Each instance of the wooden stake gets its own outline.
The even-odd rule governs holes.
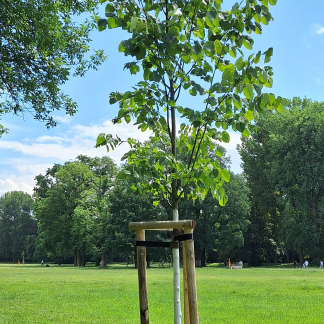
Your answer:
[[[149,324],[148,303],[147,294],[147,290],[146,267],[146,248],[138,245],[137,250],[137,260],[138,272],[139,290],[140,312],[140,318],[141,324]],[[141,229],[136,231],[136,237],[137,241],[145,241],[145,230]]]
[[[190,324],[199,324],[198,308],[197,297],[196,278],[195,271],[195,264],[194,243],[193,239],[184,241],[186,254],[187,275],[188,287],[189,310]],[[189,229],[185,229],[183,234],[189,234],[193,233],[193,228]]]
[[[185,245],[183,242],[182,246],[183,254],[183,275],[184,293],[184,324],[190,324],[189,306],[188,291],[187,271],[186,250]]]

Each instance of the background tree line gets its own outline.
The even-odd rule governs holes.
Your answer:
[[[305,99],[294,98],[281,114],[269,112],[256,120],[257,131],[247,138],[243,137],[239,150],[242,160],[243,173],[239,175],[231,173],[231,180],[223,185],[229,202],[223,207],[209,193],[205,199],[183,200],[179,205],[180,218],[196,219],[197,223],[195,231],[195,244],[197,264],[203,266],[210,262],[219,262],[227,259],[242,260],[252,265],[259,265],[265,262],[291,262],[295,260],[302,262],[307,258],[315,262],[323,256],[323,198],[324,188],[323,175],[324,133],[321,123],[324,113],[324,104]],[[72,262],[76,265],[83,265],[90,260],[103,265],[111,261],[134,262],[134,248],[135,236],[127,227],[129,221],[164,220],[173,218],[170,208],[166,203],[155,204],[155,195],[140,190],[137,185],[138,177],[131,177],[130,165],[124,164],[119,167],[109,157],[95,158],[79,155],[75,161],[53,166],[45,174],[37,176],[33,197],[21,192],[10,192],[0,197],[0,260],[5,261],[16,261],[24,252],[26,261],[38,261],[42,259]],[[171,256],[169,249],[148,250],[148,262],[170,260]],[[222,158],[214,152],[209,152],[210,158],[218,161],[223,168],[229,169],[231,163],[220,146],[217,151],[223,151]],[[171,240],[170,234],[162,233],[149,233],[148,239]],[[181,158],[186,159],[185,153]]]

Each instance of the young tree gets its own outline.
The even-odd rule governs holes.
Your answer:
[[[261,34],[262,29],[261,24],[267,25],[272,19],[269,9],[269,4],[274,5],[277,0],[248,0],[237,3],[228,11],[222,10],[222,0],[161,0],[111,1],[106,5],[106,18],[97,20],[100,32],[105,29],[122,28],[131,34],[130,38],[121,42],[118,50],[134,59],[124,65],[132,74],[143,73],[143,79],[132,90],[124,93],[114,92],[110,94],[110,104],[119,103],[119,113],[113,122],[118,123],[124,120],[128,123],[134,121],[143,132],[149,128],[154,134],[150,143],[159,142],[162,147],[153,149],[155,155],[149,154],[150,146],[143,146],[131,139],[126,140],[132,149],[124,156],[134,168],[134,175],[146,174],[147,178],[145,182],[139,181],[137,185],[138,190],[155,191],[171,205],[174,220],[179,220],[178,209],[179,200],[191,183],[188,198],[204,200],[209,190],[222,206],[226,203],[227,197],[222,187],[223,182],[229,181],[230,176],[228,171],[221,168],[217,160],[211,161],[207,152],[217,150],[216,140],[229,142],[228,126],[248,136],[254,127],[249,123],[254,117],[265,109],[281,109],[282,98],[261,91],[263,87],[272,87],[272,69],[267,65],[273,52],[271,48],[264,52],[264,61],[257,67],[262,55],[260,50],[256,55],[244,56],[245,49],[251,50],[253,45],[252,33]],[[175,323],[181,322],[179,252],[174,248],[174,297]],[[111,135],[100,134],[97,139],[97,146],[103,145],[113,148],[125,141]],[[183,106],[183,98],[190,95],[201,99],[193,101],[192,107]],[[178,159],[178,154],[181,150],[189,156],[187,163]],[[177,117],[181,117],[180,127],[177,127]]]
[[[71,75],[83,75],[89,69],[95,68],[106,58],[101,50],[90,54],[90,33],[94,26],[93,22],[86,20],[82,23],[75,23],[76,17],[84,13],[92,12],[96,9],[97,1],[93,0],[75,0],[56,1],[38,0],[18,1],[4,0],[1,2],[0,23],[0,118],[5,113],[13,113],[17,115],[22,115],[27,112],[32,114],[35,119],[46,122],[46,127],[55,126],[56,122],[53,118],[52,113],[57,110],[64,109],[68,115],[73,115],[76,110],[76,103],[61,91],[60,87],[68,80]],[[7,130],[0,124],[0,135]]]

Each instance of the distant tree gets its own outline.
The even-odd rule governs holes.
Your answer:
[[[134,256],[134,244],[136,239],[134,231],[130,231],[128,228],[128,222],[160,220],[165,220],[168,216],[166,208],[162,205],[154,206],[153,202],[156,198],[150,193],[140,193],[135,190],[131,190],[130,187],[134,189],[136,184],[129,179],[118,180],[115,183],[112,191],[109,195],[109,201],[111,216],[111,218],[109,226],[111,235],[109,236],[112,255],[129,261],[133,260]],[[146,236],[147,240],[165,240],[166,236],[164,232],[152,231],[154,232],[147,231]],[[154,249],[154,259],[151,251],[153,250],[148,249],[147,257],[149,262],[150,260],[165,259],[162,254],[164,253],[163,249]],[[128,165],[124,165],[121,169],[129,169]],[[169,241],[171,241],[172,237],[169,237]]]
[[[311,100],[294,98],[287,110],[284,110],[282,114],[270,114],[257,122],[258,134],[262,134],[262,140],[256,143],[256,137],[246,140],[247,144],[245,148],[250,147],[250,142],[255,143],[255,147],[259,146],[259,152],[264,151],[267,155],[255,154],[247,149],[246,153],[254,155],[254,161],[264,167],[267,177],[267,182],[271,187],[272,192],[275,193],[276,200],[281,212],[280,230],[282,234],[282,239],[287,248],[299,253],[301,263],[305,255],[312,257],[321,257],[324,252],[322,247],[324,242],[323,229],[324,185],[324,152],[323,148],[324,134],[322,123],[324,112],[324,102],[312,102]],[[263,217],[270,217],[264,213]]]
[[[197,199],[193,204],[188,201],[182,201],[179,208],[182,214],[191,219],[196,220],[197,224],[195,232],[195,243],[196,265],[206,266],[206,257],[215,261],[215,255],[218,261],[227,259],[233,257],[238,257],[242,258],[242,255],[237,255],[236,251],[244,245],[244,235],[248,229],[250,208],[248,196],[249,191],[245,183],[244,177],[240,175],[231,174],[231,182],[224,184],[224,189],[228,196],[229,202],[224,206],[220,206],[210,193],[201,204]]]
[[[21,254],[24,250],[24,258],[27,260],[32,261],[33,254],[35,249],[37,232],[37,228],[36,221],[33,216],[33,200],[29,194],[18,191],[6,192],[1,198],[0,196],[0,259],[8,261],[17,262],[17,259],[21,259]]]
[[[58,171],[55,174],[53,180],[40,176],[37,177],[38,181],[35,192],[36,204],[35,212],[46,250],[57,256],[69,256],[74,253],[75,265],[85,265],[85,260],[86,250],[89,246],[90,238],[93,225],[93,219],[95,218],[97,211],[91,209],[96,199],[95,192],[92,187],[93,179],[93,174],[85,163],[78,162],[69,162],[59,168],[55,167]],[[50,183],[46,190],[43,189],[45,183],[45,187]],[[48,175],[54,170],[50,170],[46,173]],[[43,193],[39,197],[38,193]]]
[[[76,112],[77,105],[74,101],[61,91],[60,87],[73,75],[83,75],[89,69],[94,69],[106,58],[101,50],[90,54],[90,33],[94,26],[93,21],[87,20],[81,23],[76,23],[76,17],[86,13],[91,13],[96,9],[97,1],[93,0],[75,0],[56,1],[38,0],[18,1],[5,0],[1,1],[0,22],[0,118],[5,113],[13,113],[17,115],[32,114],[35,119],[45,122],[47,127],[55,126],[57,122],[53,118],[52,112],[63,109],[71,116]],[[0,136],[7,130],[0,124]]]
[[[222,1],[216,0],[205,1],[197,0],[187,1],[183,0],[129,1],[118,0],[113,3],[108,3],[105,10],[107,19],[98,19],[98,30],[110,29],[119,27],[127,31],[131,36],[119,44],[119,51],[132,58],[125,66],[131,74],[142,73],[143,79],[131,91],[110,93],[110,104],[119,103],[118,115],[114,121],[117,123],[124,119],[127,123],[134,121],[142,131],[149,129],[154,133],[150,143],[161,142],[162,149],[154,149],[154,158],[148,152],[153,147],[142,146],[132,139],[126,140],[132,148],[125,156],[134,169],[134,173],[140,175],[147,174],[146,182],[139,181],[137,186],[141,190],[156,192],[170,204],[174,221],[179,219],[178,207],[179,203],[189,185],[191,190],[186,197],[204,199],[209,191],[223,206],[228,199],[222,187],[223,183],[229,181],[229,172],[220,167],[217,161],[212,162],[208,156],[208,151],[218,150],[214,138],[228,143],[229,135],[226,130],[229,126],[248,137],[253,127],[250,123],[257,114],[268,108],[281,109],[282,98],[261,91],[263,87],[272,87],[272,69],[267,65],[272,54],[272,47],[264,52],[264,60],[261,67],[257,66],[261,57],[261,52],[245,57],[242,48],[252,50],[253,40],[249,34],[262,32],[261,23],[267,25],[272,19],[268,4],[275,5],[277,0],[249,0],[234,4],[230,11],[222,10]],[[179,251],[174,248],[174,299],[175,323],[181,323]],[[125,140],[101,133],[97,139],[97,146],[106,145],[113,148]],[[191,107],[184,107],[181,100],[188,95],[199,96],[200,100],[193,100]],[[188,164],[178,159],[178,153],[182,150],[189,156]],[[181,118],[180,127],[177,127],[177,116]],[[166,166],[161,166],[161,161],[166,161]]]
[[[271,172],[271,155],[268,143],[270,139],[270,134],[272,126],[267,117],[265,117],[257,122],[258,127],[258,131],[251,134],[250,138],[242,138],[242,144],[238,149],[241,157],[243,170],[246,180],[246,184],[249,189],[249,198],[251,209],[249,220],[250,224],[245,235],[245,242],[243,252],[246,260],[250,265],[257,266],[265,262],[275,262],[281,258],[284,247],[282,243],[280,228],[280,207],[277,200],[278,195],[269,176]]]
[[[96,208],[97,212],[97,216],[94,220],[94,231],[92,239],[92,242],[97,262],[96,263],[98,266],[101,262],[102,267],[106,267],[107,257],[107,253],[111,251],[111,241],[108,245],[109,239],[109,235],[108,235],[110,219],[109,202],[109,194],[112,189],[117,172],[117,166],[111,158],[107,157],[97,157],[93,158],[83,155],[79,155],[76,160],[85,163],[93,174],[94,175],[92,184],[96,196],[96,200],[93,203],[92,209]]]

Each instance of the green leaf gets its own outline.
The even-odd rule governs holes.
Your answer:
[[[222,141],[226,143],[229,143],[230,142],[230,138],[229,134],[225,131],[223,132],[222,133]]]
[[[245,39],[243,41],[243,45],[249,50],[251,50],[253,45],[253,42],[251,40]]]
[[[249,110],[244,114],[245,118],[249,121],[252,121],[254,117],[254,112],[250,110]]]
[[[118,51],[120,52],[124,52],[125,50],[125,46],[124,48],[123,42],[121,42],[118,47]]]
[[[263,71],[258,74],[259,81],[262,83],[266,83],[268,79],[268,75],[266,71],[263,70]]]
[[[100,32],[106,29],[108,23],[107,19],[100,19],[102,18],[98,19],[97,23],[97,27]]]
[[[105,10],[106,13],[110,12],[114,12],[115,10],[114,6],[112,5],[114,4],[110,4],[110,3],[106,5]]]
[[[225,206],[228,201],[228,196],[226,195],[224,195],[219,201],[220,206]]]
[[[236,58],[236,48],[234,47],[233,46],[229,52],[230,55],[234,58]]]
[[[273,54],[273,49],[272,47],[270,48],[264,53],[265,55],[264,63],[268,63],[271,59],[271,57]]]
[[[148,69],[144,69],[144,80],[149,80],[150,74],[150,69],[146,68]]]
[[[130,33],[131,31],[132,33],[135,28],[137,24],[138,20],[138,19],[136,16],[132,18],[130,26]]]
[[[133,64],[132,66],[131,64],[130,70],[131,74],[137,74],[135,73],[139,72],[140,69],[138,65],[137,64]]]
[[[258,84],[254,83],[253,86],[254,89],[258,95],[261,95],[261,88]]]
[[[243,133],[242,131],[242,135],[246,137],[247,138],[251,135],[249,131],[247,129],[244,129]]]
[[[153,71],[151,74],[150,72],[149,79],[151,81],[159,82],[161,80],[161,76],[160,75],[157,71]]]
[[[108,28],[111,29],[118,27],[116,21],[116,19],[111,17],[108,17]]]
[[[253,98],[253,88],[251,84],[247,84],[243,89],[243,92],[246,98],[247,99],[249,100]]]
[[[158,206],[159,202],[160,201],[153,201],[153,205],[156,206]]]
[[[259,50],[256,56],[253,60],[253,61],[255,64],[259,63],[261,54],[261,50],[260,52]]]
[[[242,70],[244,66],[244,62],[242,57],[240,57],[236,60],[235,65],[238,70]]]
[[[263,110],[265,108],[269,101],[269,95],[267,93],[263,93],[261,96],[260,106]]]
[[[106,140],[105,133],[100,133],[97,138],[96,143],[96,147],[98,147],[105,144]]]
[[[204,46],[204,50],[207,56],[211,57],[214,54],[215,50],[214,42],[210,41],[206,41],[208,42],[205,42]]]
[[[233,64],[231,64],[225,67],[226,68],[222,75],[222,84],[223,84],[227,82],[232,82],[234,78],[235,68]]]
[[[216,54],[222,54],[223,49],[223,45],[221,44],[219,40],[215,40],[214,43],[214,49]]]

